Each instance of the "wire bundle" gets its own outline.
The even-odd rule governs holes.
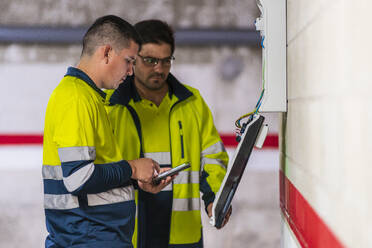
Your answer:
[[[262,73],[262,77],[263,81],[261,94],[257,103],[254,110],[251,112],[244,115],[240,117],[235,121],[235,125],[238,129],[238,132],[241,133],[241,130],[242,126],[240,123],[242,119],[246,118],[258,113],[262,103],[263,97],[265,90],[265,76],[264,78],[265,72],[265,60],[264,60]]]

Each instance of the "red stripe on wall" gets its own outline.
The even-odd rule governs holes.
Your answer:
[[[0,145],[41,145],[43,142],[43,135],[39,134],[0,134]]]
[[[280,172],[280,204],[283,214],[285,217],[297,239],[302,247],[318,248],[323,247],[330,247],[335,248],[344,247],[341,243],[325,223],[296,188],[284,174],[281,170]]]
[[[43,141],[43,135],[41,134],[0,134],[0,145],[42,145]],[[276,134],[268,134],[264,143],[263,148],[278,148],[278,135]],[[235,139],[235,135],[233,134],[221,134],[221,138],[223,142],[226,147],[236,147],[238,143]]]
[[[266,138],[264,143],[263,148],[278,148],[279,141],[278,140],[278,134],[268,134]],[[222,140],[226,148],[227,147],[236,147],[238,143],[235,138],[237,137],[233,134],[220,134]]]

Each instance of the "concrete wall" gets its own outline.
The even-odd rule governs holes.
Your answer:
[[[288,179],[294,187],[310,206],[310,211],[295,207],[297,199],[291,199],[291,192],[282,191],[283,201],[287,211],[283,215],[289,214],[289,219],[301,216],[307,217],[300,221],[293,219],[305,243],[317,245],[311,247],[327,247],[322,240],[326,235],[320,231],[311,234],[313,219],[320,226],[324,224],[329,235],[334,236],[340,246],[353,247],[372,247],[371,228],[371,217],[372,197],[370,193],[371,183],[370,176],[372,172],[370,151],[372,147],[372,115],[370,109],[372,102],[370,95],[372,89],[371,74],[372,34],[370,30],[372,2],[367,0],[357,0],[353,1],[341,0],[328,1],[320,0],[309,1],[303,0],[287,0],[288,21],[288,113],[281,116],[281,163],[282,171],[285,175],[282,186],[288,188],[284,181]],[[284,242],[283,247],[294,247],[288,242]],[[314,219],[309,218],[311,210],[315,212]],[[296,228],[292,228],[292,235]]]
[[[251,0],[247,1],[237,0],[179,0],[175,1],[169,0],[159,0],[155,1],[147,0],[103,0],[105,1],[96,0],[31,0],[0,1],[0,23],[3,25],[26,25],[31,26],[38,25],[73,26],[90,25],[97,17],[108,14],[113,14],[118,15],[133,23],[144,19],[155,18],[164,20],[178,27],[242,27],[240,28],[252,27],[255,19],[258,13],[258,9],[255,1]]]
[[[0,100],[0,133],[41,133],[43,129],[44,116],[46,107],[50,94],[65,74],[67,67],[75,65],[78,60],[81,50],[80,46],[75,45],[65,46],[31,45],[10,44],[0,47],[0,75],[1,73],[0,84],[2,88],[6,92]],[[258,48],[246,47],[178,47],[175,52],[176,61],[170,70],[183,82],[199,89],[212,110],[218,130],[224,133],[232,133],[234,129],[234,122],[240,115],[252,111],[260,93],[260,52]],[[238,73],[234,75],[232,80],[225,80],[223,71],[229,70],[229,64],[232,60],[236,61],[238,67]],[[276,121],[271,127],[273,132],[278,129]],[[276,115],[271,114],[269,118]]]
[[[65,0],[61,1],[49,0],[14,0],[0,2],[0,24],[6,26],[81,26],[90,25],[97,17],[108,14],[116,14],[134,23],[143,19],[156,18],[165,20],[176,28],[250,28],[258,14],[255,0],[155,0],[103,0]],[[48,98],[66,71],[67,66],[75,65],[82,49],[79,45],[31,44],[0,44],[0,85],[3,93],[0,99],[0,134],[41,134],[43,130],[44,116]],[[186,83],[199,88],[213,112],[217,128],[222,133],[232,133],[234,129],[234,122],[239,116],[253,110],[261,91],[261,50],[257,47],[241,46],[237,47],[221,46],[194,47],[178,46],[175,53],[176,61],[171,71],[180,79]],[[0,194],[3,198],[0,202],[0,247],[42,247],[46,234],[42,205],[43,200],[41,174],[42,152],[41,146],[18,146],[8,147],[0,146]],[[277,172],[272,169],[278,167],[277,150],[262,153],[254,152],[250,167],[234,199],[234,212],[230,222],[224,230],[218,231],[208,226],[207,219],[204,215],[206,247],[244,247],[247,243],[250,248],[262,247],[269,248],[279,246],[279,225]],[[268,114],[271,132],[278,132],[277,114]]]
[[[258,14],[258,9],[254,0],[246,1],[219,1],[215,0],[193,1],[155,1],[124,1],[115,0],[97,1],[82,1],[17,0],[13,1],[1,1],[0,6],[0,23],[5,26],[89,26],[97,17],[107,14],[116,14],[133,23],[144,19],[155,18],[166,20],[175,28],[253,28],[253,23]],[[261,80],[261,55],[259,46],[218,46],[196,47],[178,46],[175,53],[176,61],[171,71],[184,82],[199,88],[213,112],[218,130],[223,133],[232,133],[234,129],[234,122],[239,116],[253,110],[260,94]],[[77,64],[81,50],[80,45],[0,44],[0,84],[6,93],[0,100],[0,133],[41,133],[43,128],[44,113],[49,96],[66,71],[66,67]],[[278,129],[276,114],[268,114],[267,118],[270,125],[270,132],[276,133]]]

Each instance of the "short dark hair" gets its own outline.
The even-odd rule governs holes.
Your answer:
[[[152,20],[146,20],[139,22],[134,25],[135,28],[141,37],[142,41],[142,44],[151,43],[159,44],[164,42],[165,43],[169,44],[171,47],[171,54],[173,54],[175,47],[174,33],[172,29],[166,22],[160,20],[154,19],[150,19]]]
[[[95,51],[97,47],[102,45],[109,44],[113,47],[115,51],[119,51],[130,46],[130,41],[132,40],[139,45],[141,45],[141,41],[140,37],[135,29],[131,24],[119,17],[114,15],[107,15],[97,19],[89,28],[85,34],[83,40],[83,44],[82,55],[92,55]]]

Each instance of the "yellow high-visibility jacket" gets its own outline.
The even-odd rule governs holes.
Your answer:
[[[131,180],[132,171],[127,161],[122,160],[121,153],[112,132],[105,108],[105,93],[96,87],[93,81],[83,72],[76,68],[70,67],[66,75],[54,91],[49,100],[45,120],[43,152],[43,164],[42,171],[44,187],[44,204],[47,229],[49,233],[45,243],[45,247],[132,247],[132,238],[134,226],[135,214],[134,189]]]
[[[213,201],[225,175],[228,161],[228,156],[218,133],[214,125],[212,115],[208,107],[200,95],[199,91],[189,86],[182,84],[170,73],[167,80],[170,90],[169,94],[172,98],[173,103],[169,113],[169,128],[170,144],[170,160],[173,167],[189,161],[192,167],[179,173],[173,183],[173,196],[171,220],[170,226],[169,247],[180,244],[187,245],[181,247],[194,247],[201,239],[200,192],[204,193],[202,198],[206,206]],[[129,77],[115,92],[107,92],[112,95],[110,99],[111,106],[107,107],[110,120],[116,137],[123,156],[127,160],[143,157],[142,142],[147,137],[142,137],[141,125],[136,108],[136,102],[141,100],[134,86],[133,77]],[[137,229],[138,225],[137,220],[133,241],[135,248],[141,240],[137,240]],[[165,141],[159,140],[151,140],[154,146]]]

